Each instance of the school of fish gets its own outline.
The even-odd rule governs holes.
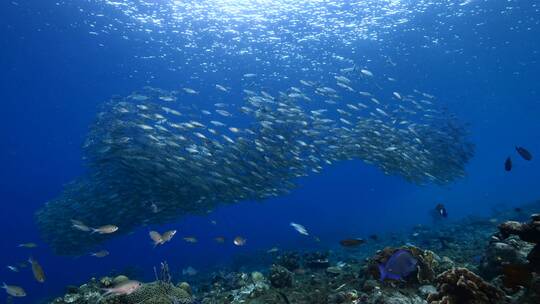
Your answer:
[[[294,189],[298,178],[319,172],[338,161],[358,159],[377,167],[387,174],[399,175],[411,182],[419,184],[446,184],[464,176],[465,166],[474,153],[474,145],[469,141],[467,129],[429,94],[418,91],[408,92],[387,91],[378,83],[374,83],[374,73],[367,69],[352,66],[337,71],[328,79],[298,80],[288,88],[276,91],[256,86],[251,76],[249,85],[238,92],[245,99],[242,104],[189,101],[200,96],[199,90],[184,87],[171,91],[147,87],[126,97],[115,97],[104,104],[84,143],[84,157],[89,172],[67,186],[62,195],[46,204],[36,215],[44,237],[58,253],[70,255],[87,254],[103,241],[116,235],[127,233],[141,225],[165,223],[188,214],[207,214],[219,204],[228,204],[248,200],[260,200],[285,194]],[[221,84],[214,87],[214,93],[205,92],[205,97],[223,94],[233,94],[233,88]],[[155,234],[153,238],[156,245],[164,242]]]

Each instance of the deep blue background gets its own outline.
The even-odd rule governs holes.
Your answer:
[[[477,148],[475,157],[468,167],[468,177],[447,187],[421,187],[407,184],[398,177],[385,176],[374,168],[357,161],[336,164],[319,175],[301,179],[299,188],[289,195],[260,203],[248,202],[221,208],[210,216],[189,218],[158,229],[177,228],[178,237],[164,247],[152,249],[145,227],[133,234],[116,239],[105,246],[112,254],[103,260],[87,257],[72,258],[55,256],[40,239],[33,216],[37,209],[62,191],[62,185],[83,173],[80,148],[99,105],[113,94],[125,95],[148,84],[175,90],[195,70],[169,71],[166,62],[155,64],[135,58],[140,52],[140,46],[113,35],[97,38],[88,33],[76,9],[43,1],[21,2],[16,6],[4,0],[0,6],[0,182],[0,230],[2,234],[0,257],[0,281],[24,286],[30,296],[17,303],[29,303],[38,298],[62,293],[64,285],[82,283],[92,276],[104,275],[114,269],[121,271],[126,267],[135,266],[150,280],[153,266],[166,259],[175,272],[189,265],[201,269],[229,261],[233,256],[274,247],[334,246],[340,238],[399,230],[418,223],[428,222],[427,212],[437,202],[445,202],[453,219],[472,214],[489,214],[493,206],[519,204],[539,197],[540,166],[537,159],[529,164],[517,158],[513,151],[514,145],[524,145],[540,158],[540,114],[539,85],[540,36],[538,6],[534,1],[512,1],[506,4],[517,7],[511,13],[501,14],[504,4],[479,1],[477,6],[469,8],[480,12],[459,18],[443,18],[436,11],[417,16],[405,27],[423,29],[419,31],[399,31],[384,38],[385,42],[359,41],[357,47],[366,57],[386,55],[398,64],[389,71],[402,88],[423,90],[434,94],[463,120],[468,122]],[[27,268],[16,274],[4,268],[25,260],[31,255],[39,260],[47,273],[47,282],[42,285],[34,282]],[[218,235],[247,237],[248,245],[241,248],[213,243],[211,239]],[[323,241],[316,244],[295,233],[289,225],[291,221],[302,223]],[[514,155],[514,171],[510,174],[503,171],[503,161],[509,155]],[[35,250],[16,248],[22,242],[37,242],[41,246]],[[185,244],[180,236],[196,235],[201,241],[197,244]],[[425,34],[440,37],[440,44],[427,43],[424,38]]]

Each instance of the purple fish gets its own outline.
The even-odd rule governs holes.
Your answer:
[[[394,252],[387,262],[383,264],[379,264],[378,266],[380,273],[380,280],[383,281],[386,279],[401,280],[416,270],[417,261],[412,255],[409,251],[400,249]]]

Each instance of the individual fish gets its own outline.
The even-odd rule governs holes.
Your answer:
[[[110,288],[102,289],[106,292],[101,296],[102,298],[109,295],[129,295],[133,293],[139,289],[142,285],[142,283],[138,281],[133,280],[130,280],[120,283],[112,288]]]
[[[109,251],[105,250],[102,250],[97,252],[91,253],[91,256],[99,258],[101,258],[105,257],[109,255]]]
[[[183,240],[189,243],[197,243],[198,241],[199,240],[195,237],[187,236],[189,237],[183,237]]]
[[[437,212],[441,217],[446,218],[448,217],[448,214],[446,209],[444,205],[440,203],[438,204],[437,204],[435,208]]]
[[[198,94],[199,92],[191,88],[189,88],[185,87],[184,89],[183,87],[184,92],[186,92],[186,93],[194,95],[194,94]]]
[[[504,166],[506,171],[511,171],[512,169],[512,161],[510,157],[508,157],[505,162]]]
[[[279,248],[275,247],[270,248],[272,249],[267,250],[267,253],[271,254],[279,252]]]
[[[228,89],[226,87],[219,84],[217,84],[215,85],[216,89],[217,89],[224,92],[228,92]]]
[[[247,240],[244,238],[240,236],[236,236],[238,237],[235,237],[233,241],[234,245],[239,246],[243,246],[245,245]]]
[[[159,99],[167,102],[172,102],[176,100],[176,98],[172,96],[159,96]]]
[[[24,248],[28,248],[29,249],[38,247],[39,246],[35,243],[21,243],[23,244],[19,244],[18,247]]]
[[[524,159],[528,161],[531,161],[532,159],[532,154],[526,149],[522,147],[516,147],[516,150],[520,156]]]
[[[193,276],[197,275],[198,273],[198,271],[194,268],[192,266],[188,266],[188,267],[182,270],[182,275]]]
[[[373,234],[369,236],[370,239],[374,241],[377,241],[379,238],[377,234]]]
[[[150,231],[149,234],[150,237],[154,243],[154,246],[161,245],[172,240],[177,231],[175,230],[170,230],[168,231],[167,231],[162,234],[156,231]],[[192,240],[190,239],[191,242],[196,242],[196,240]]]
[[[417,259],[413,257],[411,253],[407,250],[400,249],[400,250],[395,251],[385,263],[378,264],[379,271],[380,275],[380,280],[383,281],[386,279],[398,280],[402,280],[410,274],[415,271],[418,263]]]
[[[107,234],[111,234],[117,231],[118,229],[118,227],[114,225],[106,225],[96,228],[91,228],[92,232],[90,233]]]
[[[306,228],[302,225],[297,223],[291,222],[290,225],[291,226],[299,233],[303,235],[304,235],[308,236],[309,234]]]
[[[363,75],[371,77],[373,76],[373,73],[370,71],[366,69],[361,69],[360,71]]]
[[[158,204],[152,203],[151,205],[151,209],[152,213],[156,214],[156,213],[160,212],[160,210],[158,206],[156,205]]]
[[[15,272],[19,272],[19,270],[16,266],[8,265],[6,266],[10,271]]]
[[[45,275],[43,269],[39,263],[38,262],[38,261],[32,258],[29,258],[28,261],[31,265],[32,270],[34,278],[35,278],[37,282],[44,283],[45,281]]]
[[[366,242],[364,239],[360,238],[352,238],[348,239],[344,239],[339,242],[341,246],[346,247],[356,247],[365,243]]]
[[[220,236],[216,237],[214,239],[215,242],[220,243],[220,244],[225,243],[225,238]]]
[[[24,289],[21,287],[13,285],[7,285],[4,281],[2,288],[6,290],[7,294],[14,297],[24,297],[27,295]]]

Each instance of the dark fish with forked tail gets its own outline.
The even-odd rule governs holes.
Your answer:
[[[340,245],[344,247],[355,247],[361,245],[365,243],[365,240],[360,238],[356,238],[352,239],[345,239],[340,241]]]
[[[520,156],[524,159],[528,161],[531,161],[532,159],[532,154],[526,149],[522,147],[516,147],[516,150]]]
[[[510,157],[508,157],[505,162],[504,166],[506,171],[511,171],[512,169],[512,161]]]

